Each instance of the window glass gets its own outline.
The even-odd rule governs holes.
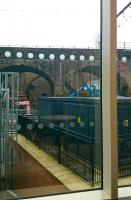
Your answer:
[[[34,197],[94,189],[102,187],[102,152],[101,121],[101,68],[100,1],[96,0],[89,1],[85,0],[78,1],[70,0],[62,1],[58,0],[52,1],[48,0],[28,1],[23,0],[18,2],[14,1],[2,3],[0,10],[1,32],[0,44],[4,46],[0,46],[0,153],[0,199],[9,199]]]
[[[131,114],[130,108],[131,106],[131,82],[130,84],[131,76],[131,72],[130,51],[131,47],[130,38],[130,26],[131,22],[130,17],[130,10],[131,2],[127,0],[128,1],[122,1],[118,0],[118,9],[117,14],[118,12],[117,21],[117,36],[118,40],[117,45],[117,93],[118,95],[117,100],[118,98],[117,104],[118,116],[117,114],[118,122],[118,179],[119,177],[118,182],[119,186],[130,185],[131,185],[131,118],[130,120]]]

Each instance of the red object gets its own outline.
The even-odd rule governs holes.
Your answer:
[[[21,102],[17,102],[16,105],[21,106],[26,106],[27,114],[30,114],[30,101],[19,101]]]

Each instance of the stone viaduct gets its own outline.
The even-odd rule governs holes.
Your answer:
[[[82,84],[82,82],[94,80],[100,80],[101,74],[101,51],[98,49],[92,49],[62,48],[43,48],[9,47],[0,47],[0,71],[9,72],[18,72],[22,74],[29,73],[35,74],[35,77],[30,75],[26,76],[28,80],[31,76],[30,81],[31,83],[39,77],[44,77],[43,88],[45,84],[46,93],[48,93],[48,96],[62,96],[67,94],[66,90],[70,87],[77,88]],[[131,50],[121,49],[117,49],[117,62],[118,90],[119,93],[123,87],[125,91],[126,90],[127,96],[131,96],[131,92],[127,89],[131,89]],[[121,58],[125,57],[128,59],[123,62]],[[25,83],[26,86],[26,80]]]

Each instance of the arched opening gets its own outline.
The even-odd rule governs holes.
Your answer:
[[[10,65],[1,69],[0,71],[3,72],[18,72],[19,74],[19,102],[24,102],[29,100],[31,104],[31,107],[32,111],[38,110],[37,109],[37,105],[38,97],[45,96],[49,96],[47,97],[54,96],[54,84],[52,80],[49,75],[40,69],[32,67],[33,66],[26,65],[20,64],[22,65],[17,65],[13,64],[15,65]],[[25,106],[19,106],[21,112],[24,112]]]
[[[3,72],[16,72],[20,73],[27,72],[31,73],[36,74],[39,76],[44,78],[48,83],[50,87],[50,92],[49,96],[53,96],[54,94],[54,84],[52,80],[49,76],[50,75],[48,75],[44,72],[40,70],[33,67],[26,65],[22,65],[22,64],[20,65],[11,65],[7,67],[1,69],[0,71]]]

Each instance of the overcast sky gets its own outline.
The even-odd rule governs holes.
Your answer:
[[[16,45],[21,46],[23,45],[36,46],[71,47],[96,47],[96,41],[99,40],[100,30],[100,0],[0,0],[0,45]],[[120,16],[118,20],[118,41],[124,42],[130,42],[131,28],[130,29],[131,21],[131,7],[125,13],[125,17]],[[118,11],[122,9],[130,0],[118,0]]]
[[[124,13],[119,16],[117,20],[117,39],[119,43],[124,43],[124,42],[128,43],[125,45],[128,46],[131,48],[131,9],[130,7],[126,9]],[[118,12],[130,2],[130,0],[118,0]]]

